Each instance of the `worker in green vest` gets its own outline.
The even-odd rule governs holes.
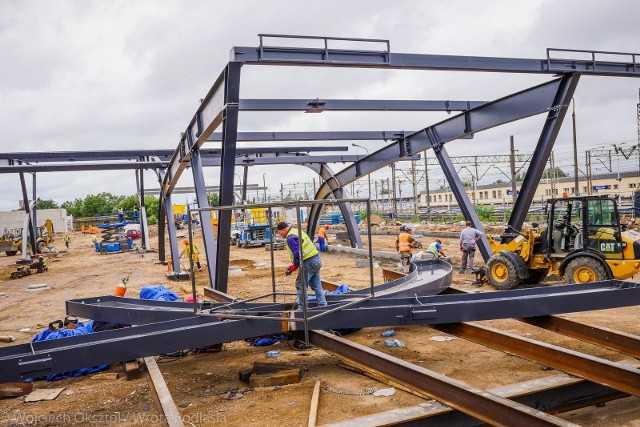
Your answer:
[[[304,301],[304,286],[309,286],[315,293],[319,306],[326,306],[327,304],[320,278],[320,270],[322,265],[319,253],[309,236],[304,232],[300,230],[301,244],[299,241],[299,233],[298,229],[292,228],[285,222],[281,222],[276,225],[277,232],[282,238],[286,240],[286,248],[290,256],[291,264],[284,273],[289,277],[294,271],[299,270],[295,283],[298,297],[297,301],[300,306]],[[302,259],[303,269],[300,269],[300,252],[302,252]],[[304,270],[304,277],[302,277],[302,270]]]
[[[423,258],[430,259],[441,259],[450,263],[452,258],[446,256],[443,251],[442,242],[440,239],[436,239],[435,241],[430,244],[425,252],[425,257]]]

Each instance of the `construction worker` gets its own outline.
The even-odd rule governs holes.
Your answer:
[[[327,231],[330,227],[329,225],[325,225],[325,226],[320,227],[318,232],[317,235],[317,240],[319,245],[319,249],[321,253],[326,251]]]
[[[201,265],[199,261],[199,253],[197,247],[193,244],[190,245],[190,243],[188,239],[184,239],[183,241],[184,247],[182,251],[179,256],[180,259],[186,254],[188,258],[191,254],[191,248],[193,248],[193,255],[192,257],[193,261],[196,265],[198,270],[200,271],[202,270]]]
[[[299,242],[299,230],[291,227],[285,222],[281,222],[276,225],[277,232],[282,238],[286,239],[286,248],[289,254],[291,260],[291,264],[284,273],[288,276],[299,269],[301,264],[300,255],[300,247],[302,252],[302,259],[304,274],[302,278],[302,269],[299,271],[295,281],[298,298],[297,301],[298,305],[304,304],[304,286],[309,286],[315,293],[319,306],[326,306],[327,304],[320,278],[320,270],[322,266],[321,260],[319,254],[312,241],[306,233],[300,231],[302,242]]]
[[[459,272],[464,273],[468,266],[468,273],[473,274],[473,269],[476,247],[476,243],[481,237],[485,235],[484,233],[472,227],[471,226],[471,221],[466,221],[466,226],[462,231],[460,235],[460,249],[463,253],[461,267]]]
[[[41,272],[48,271],[46,260],[41,254],[37,253],[35,253],[32,259],[32,264],[31,268],[38,270],[38,272]]]
[[[413,245],[417,242],[411,235],[411,228],[404,225],[400,227],[400,233],[396,241],[396,249],[400,254],[402,269],[403,273],[407,274],[410,270],[410,263],[412,256],[412,251]]]
[[[70,243],[70,239],[68,235],[66,233],[64,237],[64,242],[67,250],[69,249]]]
[[[93,244],[95,248],[95,251],[98,252],[100,251],[100,248],[98,242],[97,236],[94,234],[93,233],[91,239]]]
[[[439,239],[437,239],[429,245],[425,253],[427,259],[441,259],[451,263],[451,258],[446,256],[442,248],[442,241]]]

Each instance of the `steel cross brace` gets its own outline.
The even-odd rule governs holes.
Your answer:
[[[403,155],[411,155],[432,148],[440,149],[441,145],[464,136],[538,114],[547,112],[557,106],[553,103],[562,79],[556,79],[550,82],[536,86],[488,103],[406,136],[401,135],[392,143],[337,173],[335,179],[344,186],[352,182],[361,176],[371,173],[383,167],[391,164],[401,159]],[[326,198],[331,190],[327,183],[319,187],[317,198]],[[454,169],[448,172],[451,179],[461,181]],[[310,221],[316,220],[310,216]]]

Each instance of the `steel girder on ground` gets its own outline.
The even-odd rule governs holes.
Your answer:
[[[104,296],[67,301],[67,313],[80,317],[139,326],[87,335],[0,348],[0,382],[52,374],[92,366],[176,351],[186,348],[200,347],[252,337],[280,333],[283,327],[280,314],[292,308],[289,304],[240,302],[234,303],[189,303],[141,300]],[[413,297],[363,299],[355,305],[341,307],[340,298],[334,298],[326,308],[313,307],[309,310],[308,329],[321,330],[373,326],[434,325],[504,318],[537,316],[629,306],[640,304],[640,288],[637,284],[612,280],[593,284],[556,286],[551,288],[524,289],[486,293]],[[291,311],[288,329],[302,330],[302,311]],[[242,319],[233,319],[234,315],[251,317]],[[195,317],[194,308],[204,313]],[[637,375],[632,368],[627,368],[630,374]]]

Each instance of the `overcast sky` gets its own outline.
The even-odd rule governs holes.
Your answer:
[[[54,1],[0,0],[0,125],[3,151],[43,151],[174,148],[199,104],[227,63],[231,46],[257,46],[259,33],[294,34],[389,39],[392,52],[530,58],[543,59],[546,47],[640,53],[640,7],[636,1],[474,1],[267,1]],[[400,71],[243,67],[241,97],[493,100],[551,78],[543,76]],[[579,151],[624,142],[628,148],[638,142],[637,106],[640,80],[628,78],[582,77],[575,96]],[[300,113],[240,114],[240,130],[419,130],[446,117],[446,113],[329,113],[311,115]],[[125,195],[136,193],[133,171],[51,173],[38,175],[39,197],[61,202],[105,191]],[[455,141],[447,146],[451,155],[507,153],[510,134],[521,152],[531,152],[545,117],[537,117],[479,134],[472,141]],[[252,169],[248,183],[262,184],[263,174],[272,194],[284,183],[312,181],[314,175],[302,168],[273,167]],[[0,210],[15,209],[21,196],[18,175],[4,175],[0,177]],[[567,120],[556,143],[556,154],[562,167],[571,170],[571,122]],[[205,175],[208,185],[218,185],[217,168],[208,168]],[[374,180],[389,176],[388,167],[374,173]],[[190,174],[185,174],[179,185],[193,186]],[[157,182],[150,172],[144,176],[149,186]],[[380,147],[377,143],[367,143],[370,152]],[[364,149],[350,147],[352,153],[364,153]]]

